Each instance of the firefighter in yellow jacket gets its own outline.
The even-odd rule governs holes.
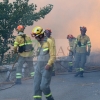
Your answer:
[[[80,27],[81,35],[78,35],[77,40],[76,38],[75,45],[74,44],[75,51],[73,52],[77,52],[75,54],[75,62],[76,72],[75,76],[76,78],[79,74],[81,78],[82,77],[83,77],[85,62],[86,64],[86,56],[89,56],[90,55],[91,47],[91,43],[90,39],[86,34],[87,28],[83,26],[84,27]]]
[[[16,29],[18,33],[18,36],[16,36],[14,44],[14,50],[15,54],[17,51],[19,55],[18,62],[16,69],[16,79],[15,83],[17,84],[21,84],[22,72],[22,67],[25,61],[28,65],[27,70],[30,70],[28,72],[30,73],[24,73],[29,75],[26,76],[33,76],[34,74],[33,61],[32,52],[33,54],[32,49],[33,49],[32,44],[31,38],[24,33],[24,29],[25,29],[23,25],[20,25],[16,27],[18,28]]]
[[[55,40],[51,35],[52,31],[51,33],[51,29],[45,29],[45,31],[44,32],[46,37],[51,39],[51,40],[55,42]],[[55,68],[53,63],[53,67],[52,76],[55,76]]]
[[[54,97],[53,99],[52,94],[50,88],[50,83],[52,75],[53,64],[56,58],[56,54],[55,43],[51,38],[47,38],[45,35],[45,33],[42,27],[36,26],[38,27],[34,27],[32,31],[32,36],[35,37],[35,38],[39,43],[40,44],[38,56],[36,70],[35,68],[34,81],[34,94],[33,96],[34,100],[42,100],[42,92],[43,92],[47,100],[54,100]]]
[[[72,34],[68,34],[67,37],[69,43],[69,47],[67,48],[69,51],[68,60],[67,58],[68,64],[68,72],[72,72],[73,66],[74,53],[74,43],[76,39]]]

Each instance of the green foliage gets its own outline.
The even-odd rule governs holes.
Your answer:
[[[6,51],[7,52],[10,48],[12,44],[13,46],[14,39],[15,37],[13,35],[14,28],[15,28],[20,24],[24,25],[26,28],[26,26],[30,26],[34,24],[34,20],[35,21],[41,20],[40,19],[45,17],[45,15],[46,15],[52,10],[53,6],[54,5],[48,4],[50,5],[47,5],[41,9],[40,8],[39,12],[36,12],[37,6],[38,5],[31,3],[33,4],[28,4],[29,0],[16,0],[15,2],[11,3],[10,4],[9,0],[3,0],[3,2],[0,2],[0,53],[1,57],[0,60],[1,58],[0,64],[2,61],[3,57]]]

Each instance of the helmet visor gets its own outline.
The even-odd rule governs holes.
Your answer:
[[[38,37],[39,35],[40,34],[31,33],[31,36],[34,37]]]

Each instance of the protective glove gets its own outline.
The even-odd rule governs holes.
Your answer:
[[[73,50],[73,56],[75,56],[76,52],[76,50]]]
[[[78,46],[81,47],[81,43],[82,42],[78,41]]]
[[[45,68],[47,70],[49,70],[50,66],[51,65],[46,65]]]
[[[90,51],[88,51],[87,54],[88,57],[90,55]]]

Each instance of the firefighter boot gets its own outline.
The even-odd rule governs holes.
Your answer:
[[[69,66],[68,71],[68,72],[72,72],[72,66]]]
[[[76,72],[77,73],[73,76],[78,77],[76,76],[80,75],[80,71]]]
[[[84,77],[83,76],[84,71],[80,71],[80,77]]]
[[[51,96],[45,98],[48,100],[53,100],[55,99]]]
[[[16,79],[15,84],[21,84],[21,79]]]

